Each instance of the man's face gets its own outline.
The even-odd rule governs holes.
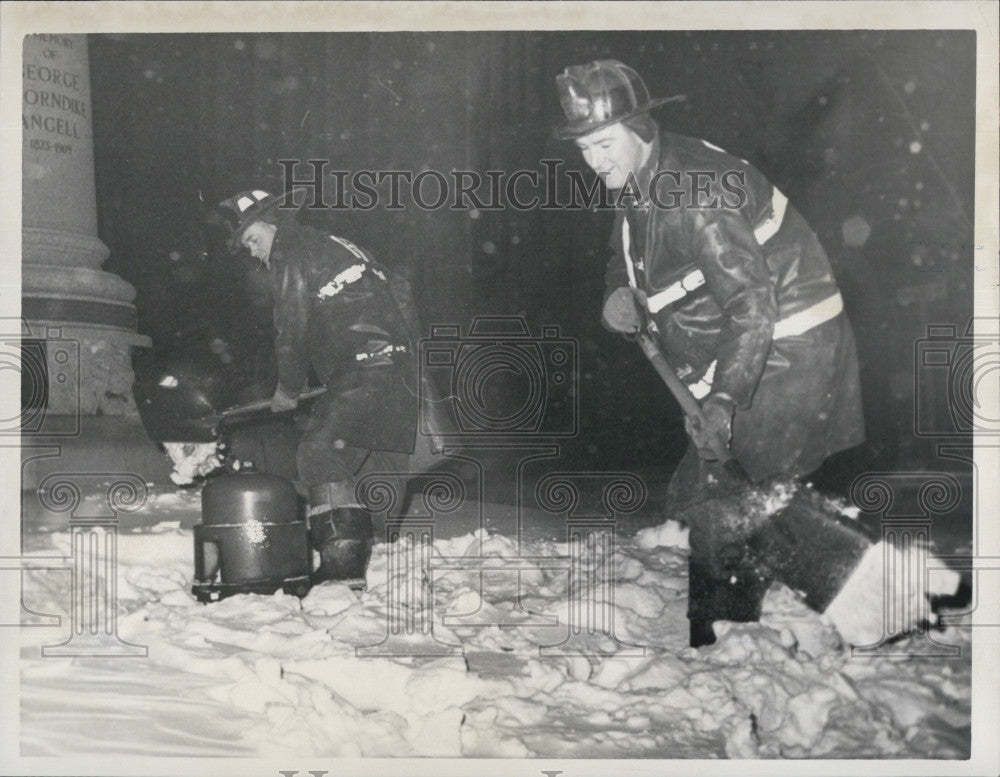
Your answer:
[[[609,189],[616,190],[624,187],[630,173],[636,177],[648,154],[650,145],[642,143],[638,135],[621,123],[616,123],[574,140],[581,151],[586,162],[602,179]]]
[[[244,246],[248,248],[252,256],[269,266],[269,258],[276,227],[268,223],[257,221],[246,228],[240,242]]]

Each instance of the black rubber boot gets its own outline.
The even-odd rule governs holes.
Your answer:
[[[714,644],[717,639],[712,626],[712,621],[691,619],[690,622],[690,630],[689,643],[691,647],[696,648],[703,646]]]
[[[720,585],[725,588],[724,600],[718,618],[736,622],[757,622],[760,617],[763,599],[772,581],[771,577],[756,564],[743,545],[729,545],[720,550],[719,559],[722,572]]]
[[[310,488],[309,533],[311,547],[320,553],[321,564],[312,574],[312,581],[316,583],[328,580],[364,579],[373,544],[373,527],[370,513],[358,505],[337,506],[343,504],[349,491],[345,483],[328,483]]]
[[[771,582],[769,578],[761,574],[753,563],[746,556],[742,547],[731,545],[719,550],[715,558],[705,559],[692,556],[689,560],[689,595],[688,616],[690,623],[690,646],[695,647],[713,644],[717,639],[711,624],[715,621],[754,622],[759,620],[763,598]]]
[[[703,559],[692,556],[689,560],[688,618],[690,625],[690,633],[689,642],[691,647],[699,647],[712,644],[717,640],[712,625],[718,610],[715,603],[718,596],[718,581],[716,576],[712,574],[711,566],[707,559]]]
[[[320,566],[312,573],[313,583],[331,580],[364,579],[373,544],[373,528],[370,514],[361,507],[339,507],[310,517],[310,541],[313,548],[319,552],[321,560]]]

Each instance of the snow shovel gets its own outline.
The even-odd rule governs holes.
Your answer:
[[[867,531],[863,525],[840,516],[827,506],[825,498],[804,486],[798,486],[788,504],[773,514],[748,521],[745,513],[765,503],[759,490],[722,440],[715,439],[711,447],[724,469],[743,490],[739,495],[707,500],[697,506],[700,513],[717,515],[736,512],[731,522],[743,526],[727,526],[730,542],[743,547],[734,549],[734,553],[743,557],[753,568],[753,577],[765,583],[776,579],[802,593],[808,606],[822,614],[842,589],[865,555],[880,539]],[[644,353],[687,415],[701,420],[701,410],[697,401],[669,364],[650,335],[643,331],[638,334],[638,341]]]
[[[646,331],[638,333],[638,342],[643,351],[687,416],[703,420],[699,404],[688,388],[673,370],[652,338]],[[750,479],[730,450],[721,440],[712,439],[712,450],[727,473],[735,479],[752,486]]]
[[[248,416],[270,408],[270,399],[259,400],[217,411],[204,391],[185,383],[174,385],[163,383],[135,382],[133,390],[140,416],[149,438],[156,442],[213,442],[219,438],[219,426],[220,422],[241,421]],[[303,393],[299,398],[300,402],[310,400],[326,392],[323,387]]]

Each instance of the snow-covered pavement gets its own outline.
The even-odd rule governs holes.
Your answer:
[[[135,526],[123,521],[118,537],[118,638],[149,649],[145,658],[41,658],[40,645],[63,642],[69,635],[70,571],[26,572],[24,602],[36,613],[63,613],[63,629],[22,629],[21,742],[23,756],[72,754],[371,756],[707,757],[962,758],[970,752],[971,640],[968,626],[917,635],[868,655],[853,655],[832,627],[782,586],[771,588],[760,624],[720,624],[717,644],[696,650],[687,647],[685,532],[672,522],[618,538],[612,551],[591,540],[578,545],[541,538],[521,540],[483,530],[433,541],[433,550],[410,543],[376,545],[364,593],[331,582],[313,589],[307,597],[242,595],[204,606],[191,596],[193,492],[161,493]],[[62,530],[31,535],[30,550],[43,555],[69,555],[70,533]],[[919,657],[942,649],[934,644],[961,646],[958,657]],[[570,589],[571,570],[582,587]]]

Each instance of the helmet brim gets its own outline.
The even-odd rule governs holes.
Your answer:
[[[553,133],[557,140],[574,140],[604,128],[624,121],[635,116],[648,112],[669,103],[686,100],[686,95],[674,95],[666,98],[656,98],[630,112],[610,118],[601,122],[592,122],[587,119],[583,119],[576,121],[570,121],[554,128]]]
[[[294,206],[296,196],[309,190],[305,187],[296,187],[281,195],[276,195],[264,201],[244,214],[233,231],[229,241],[230,250],[236,252],[240,249],[242,237],[249,226],[267,216],[291,201],[295,210],[299,210],[301,206]]]

